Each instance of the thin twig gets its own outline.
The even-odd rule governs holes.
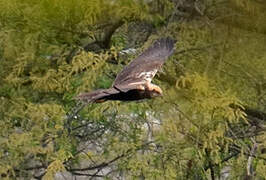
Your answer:
[[[211,180],[215,180],[215,175],[214,168],[215,164],[212,163],[212,160],[210,155],[210,151],[207,149],[205,149],[206,157],[208,162],[208,166],[210,170],[211,174]]]
[[[252,171],[252,161],[255,155],[256,151],[258,145],[254,139],[255,138],[251,138],[252,142],[253,142],[253,146],[251,150],[250,155],[248,158],[247,169],[247,176],[251,176],[253,174]]]
[[[69,135],[71,132],[71,124],[74,117],[77,116],[78,113],[85,107],[86,103],[80,101],[80,102],[77,103],[77,104],[71,111],[67,116],[67,118],[65,126],[67,128],[68,132]]]
[[[81,176],[95,177],[105,177],[102,175],[93,174],[83,173],[71,172],[72,175]]]
[[[223,159],[221,161],[219,164],[220,164],[226,162],[231,159],[237,156],[240,152],[238,151],[236,151],[234,152]],[[205,167],[204,168],[205,171],[209,169],[211,167],[209,165]],[[217,166],[218,164],[214,164]]]

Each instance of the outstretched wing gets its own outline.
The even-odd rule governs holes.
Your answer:
[[[173,53],[174,49],[175,40],[172,39],[168,37],[166,38],[162,38],[158,40],[151,46],[135,59],[120,72],[117,76],[112,86],[122,91],[126,91],[133,88],[137,87],[142,84],[144,84],[151,81],[160,67],[161,67],[166,59]]]

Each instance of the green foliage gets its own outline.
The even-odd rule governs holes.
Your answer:
[[[263,150],[266,146],[264,125],[260,124],[256,130],[260,130],[258,134],[252,134],[254,125],[245,110],[247,106],[266,111],[266,84],[265,28],[263,22],[265,15],[264,6],[252,1],[235,0],[225,4],[210,0],[204,1],[206,8],[204,16],[191,19],[196,11],[185,21],[178,20],[174,23],[175,18],[197,4],[187,1],[176,3],[166,0],[149,2],[138,0],[93,0],[89,1],[59,0],[43,0],[39,1],[29,0],[0,0],[0,163],[0,175],[4,178],[14,179],[19,177],[27,179],[37,176],[52,180],[57,173],[67,171],[75,175],[99,175],[103,172],[107,172],[106,179],[121,175],[128,179],[209,179],[213,173],[218,178],[223,167],[230,167],[230,178],[235,179],[245,175],[252,147],[256,141],[258,148],[252,162],[252,166],[258,178],[265,178],[265,154]],[[116,75],[130,59],[119,57],[119,50],[127,45],[126,36],[118,31],[112,39],[112,48],[98,52],[86,51],[83,47],[97,39],[114,23],[121,21],[129,23],[136,20],[149,22],[155,25],[157,33],[151,36],[141,49],[145,49],[159,36],[169,35],[178,40],[175,53],[166,63],[163,69],[154,79],[154,83],[160,85],[164,91],[164,97],[137,102],[108,102],[101,104],[89,104],[73,117],[74,97],[79,93],[100,88],[108,88],[112,83]],[[167,27],[161,27],[169,17],[173,17]],[[226,160],[233,152],[238,154]]]
[[[210,156],[213,162],[219,166],[224,154],[228,154],[228,148],[234,140],[226,135],[228,128],[228,121],[232,123],[237,123],[245,118],[245,114],[239,109],[234,109],[230,106],[234,104],[241,107],[240,101],[229,92],[223,92],[208,83],[212,82],[205,76],[197,74],[182,76],[177,82],[177,87],[167,91],[167,94],[165,94],[163,111],[158,107],[154,109],[160,113],[156,117],[161,120],[162,125],[158,125],[153,121],[149,120],[153,127],[153,134],[155,142],[160,148],[158,149],[152,144],[145,148],[144,153],[138,153],[130,160],[126,160],[127,165],[122,164],[132,177],[138,177],[142,174],[148,179],[178,179],[182,177],[191,178],[208,177],[202,170],[207,165],[203,163],[208,160],[206,159]],[[174,97],[174,92],[178,94],[178,98]],[[167,113],[160,114],[166,110],[164,109],[168,109]],[[206,154],[206,149],[209,149],[209,154]],[[161,104],[162,102],[157,103]]]
[[[72,97],[80,92],[91,90],[96,85],[105,87],[110,84],[110,80],[101,78],[104,72],[109,69],[106,63],[110,56],[116,55],[115,49],[98,54],[91,52],[86,52],[81,49],[79,54],[68,64],[66,58],[73,47],[81,46],[83,41],[92,41],[97,35],[102,33],[101,26],[120,20],[127,21],[150,18],[145,4],[140,1],[91,1],[55,1],[45,0],[39,1],[25,0],[21,1],[13,0],[7,2],[0,0],[0,7],[0,67],[1,99],[1,109],[0,113],[1,119],[1,151],[0,174],[6,176],[16,176],[15,171],[19,169],[18,173],[22,175],[26,164],[30,165],[29,159],[34,158],[38,162],[47,162],[47,172],[44,178],[51,179],[57,171],[65,170],[63,163],[72,157],[78,147],[74,139],[67,137],[64,127],[66,113],[69,109]],[[101,84],[97,85],[96,81],[100,80]]]

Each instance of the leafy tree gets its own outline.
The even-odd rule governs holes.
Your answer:
[[[81,177],[120,179],[216,179],[228,174],[230,179],[256,178],[261,179],[265,178],[266,159],[265,155],[266,83],[265,28],[263,23],[266,16],[264,2],[239,0],[227,1],[217,1],[209,0],[201,1],[165,0],[161,1],[121,0],[112,1],[106,0],[80,1],[66,0],[62,1],[44,0],[39,1],[29,0],[0,0],[0,119],[0,173],[2,179],[14,179],[21,178],[52,179],[62,175]],[[101,104],[80,104],[73,99],[80,92],[109,87],[117,74],[135,55],[121,55],[120,50],[129,46],[132,32],[143,39],[138,52],[147,47],[158,37],[168,35],[178,40],[175,53],[166,63],[163,71],[153,80],[164,89],[164,97],[138,102],[108,102]],[[136,22],[141,22],[149,29],[148,38],[143,37],[142,26],[138,31]]]

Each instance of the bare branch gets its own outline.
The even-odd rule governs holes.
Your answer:
[[[248,158],[247,169],[247,176],[252,176],[253,172],[252,174],[252,162],[253,158],[255,155],[257,148],[258,145],[254,139],[253,138],[251,139],[253,142],[253,146],[251,150],[250,155]]]
[[[71,172],[72,175],[82,176],[95,177],[105,177],[103,175],[91,174],[87,173],[83,173]]]
[[[98,165],[88,167],[84,168],[75,168],[69,169],[67,170],[71,172],[78,171],[84,171],[97,169],[105,167],[111,164],[121,158],[125,156],[127,154],[124,154],[120,155],[111,160],[107,162],[104,162]]]

